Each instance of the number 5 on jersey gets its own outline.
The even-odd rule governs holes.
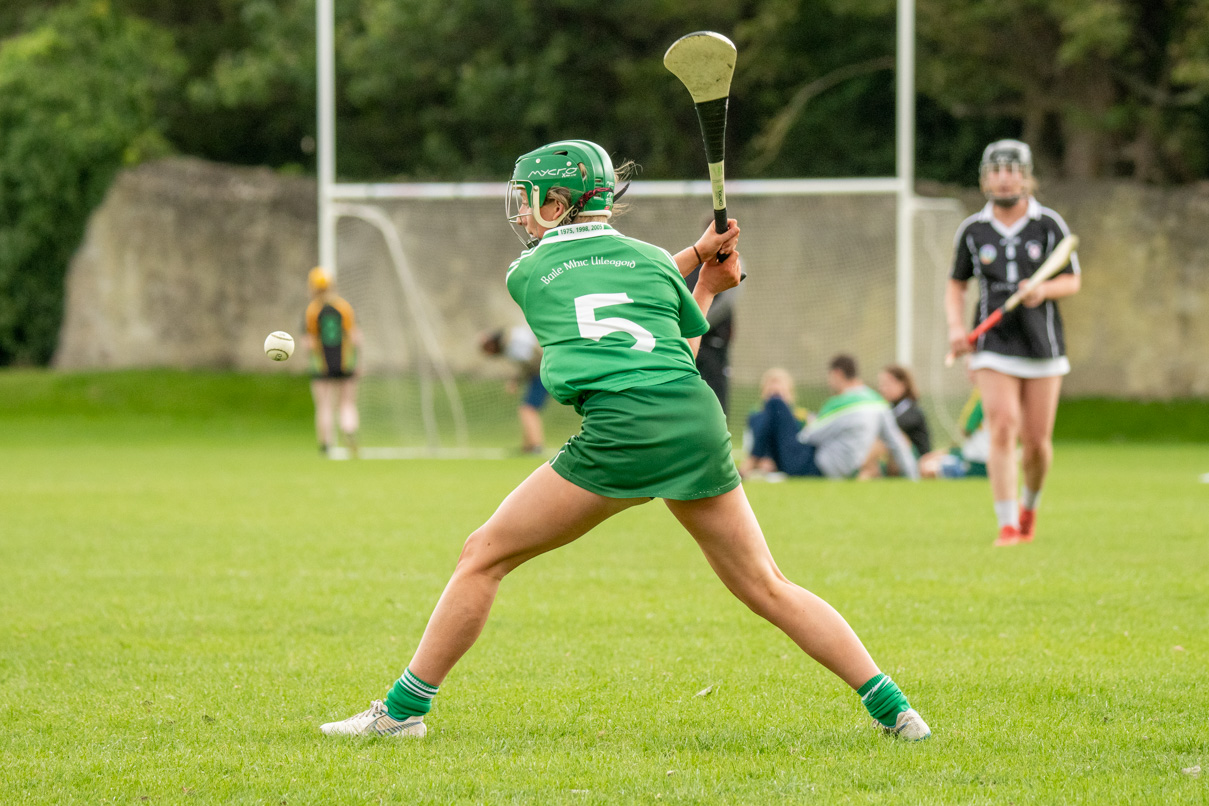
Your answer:
[[[588,339],[599,342],[602,337],[614,332],[628,333],[636,339],[632,349],[650,353],[655,348],[655,337],[647,330],[631,320],[619,317],[597,319],[595,313],[597,308],[633,303],[626,293],[595,293],[574,298],[576,314],[580,335]]]

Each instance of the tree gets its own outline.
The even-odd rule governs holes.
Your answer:
[[[692,112],[660,64],[665,46],[684,32],[707,27],[728,34],[740,45],[727,147],[737,176],[885,175],[894,169],[895,0],[741,0],[737,2],[618,0],[604,5],[558,0],[361,0],[336,3],[340,167],[343,178],[488,178],[506,173],[516,152],[553,137],[590,132],[621,155],[639,157],[651,177],[692,176],[701,170]],[[998,136],[1022,136],[1033,143],[1043,172],[1074,177],[1129,175],[1153,181],[1188,181],[1209,172],[1209,103],[1209,4],[1204,0],[917,0],[918,60],[918,176],[949,181],[971,181],[982,145]],[[119,0],[126,6],[185,33],[191,67],[188,95],[168,110],[171,136],[183,151],[226,161],[310,169],[314,127],[314,0],[200,0],[187,4]]]
[[[571,134],[596,136],[618,155],[640,158],[647,177],[682,177],[700,174],[702,160],[693,110],[660,61],[668,43],[687,31],[708,27],[730,35],[741,47],[727,141],[736,176],[884,175],[894,171],[894,88],[895,4],[893,0],[753,0],[730,4],[623,0],[598,6],[559,0],[364,0],[336,5],[339,164],[342,178],[483,179],[507,174],[513,157],[540,142]],[[203,31],[219,24],[229,44],[208,56],[209,68],[193,67],[188,109],[173,115],[172,137],[186,151],[228,161],[291,165],[310,158],[298,149],[314,127],[313,0],[242,0],[224,5],[221,24],[207,17]],[[959,116],[924,95],[920,99],[920,175],[945,180],[965,179],[988,135],[1001,130],[1002,116]]]
[[[996,115],[1019,120],[1023,138],[1033,145],[1044,170],[1078,179],[1121,174],[1151,181],[1187,180],[1204,171],[1206,145],[1198,124],[1206,114],[1204,97],[1209,87],[1209,13],[1203,0],[919,0],[920,89],[959,119]]]
[[[233,3],[208,0],[200,5],[210,7],[206,14],[174,23],[190,32],[189,40],[203,43],[188,54],[191,65],[185,94],[169,109],[169,136],[182,151],[236,164],[270,165],[291,170],[310,170],[313,166],[316,97],[314,0],[239,0]],[[342,20],[356,13],[357,3],[336,2]],[[157,6],[154,0],[126,0]]]
[[[701,28],[732,31],[750,3],[721,4],[702,2],[662,3],[622,0],[606,4],[584,4],[567,0],[421,0],[406,4],[385,0],[366,0],[360,19],[346,29],[341,62],[348,125],[341,125],[341,165],[355,174],[425,178],[498,178],[510,172],[515,157],[543,142],[570,136],[591,136],[607,144],[616,155],[641,159],[648,175],[663,176],[698,172],[702,160],[692,109],[682,89],[661,64],[668,43],[684,32]],[[380,159],[376,167],[360,160],[371,154]]]
[[[168,151],[158,111],[183,68],[170,35],[144,22],[117,13],[103,0],[61,6],[48,14],[35,29],[0,44],[0,220],[0,365],[43,363],[53,354],[62,314],[63,280],[68,262],[79,243],[88,215],[102,197],[119,167]]]

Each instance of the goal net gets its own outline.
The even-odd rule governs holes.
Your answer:
[[[516,370],[505,359],[484,355],[479,346],[480,334],[524,323],[505,287],[503,275],[522,247],[505,222],[502,185],[353,185],[334,206],[338,288],[353,306],[364,335],[361,390],[362,440],[365,455],[480,455],[520,446],[516,394],[508,385]],[[742,433],[747,413],[758,401],[759,376],[773,365],[789,370],[797,381],[800,404],[816,409],[825,396],[826,363],[838,352],[855,356],[867,383],[896,355],[896,196],[887,192],[802,192],[810,183],[754,182],[728,188],[730,211],[743,225],[741,251],[748,277],[737,300],[731,358],[730,427],[736,438]],[[946,345],[943,298],[955,231],[966,214],[955,200],[918,198],[914,206],[914,279],[912,293],[913,370],[937,444],[953,435],[955,415],[970,390],[963,371],[942,366]],[[677,251],[697,239],[710,213],[708,189],[695,183],[638,183],[626,195],[630,210],[613,221],[620,232]],[[553,449],[578,428],[578,417],[552,400],[543,411],[547,447]]]

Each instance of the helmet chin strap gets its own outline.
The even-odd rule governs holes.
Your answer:
[[[530,213],[539,224],[547,229],[551,229],[559,225],[566,216],[566,211],[558,220],[549,220],[545,219],[541,212],[541,204],[538,195],[539,191],[537,187],[533,187],[530,192]]]

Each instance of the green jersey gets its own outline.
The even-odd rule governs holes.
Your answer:
[[[960,417],[960,427],[963,434],[970,435],[977,431],[983,422],[983,409],[979,390],[975,389],[971,396],[963,408]]]
[[[866,408],[878,411],[889,408],[885,400],[881,395],[864,385],[860,385],[830,397],[824,402],[818,413],[818,421],[823,422],[834,416],[854,410]]]
[[[540,379],[553,396],[562,403],[573,403],[581,392],[592,390],[614,391],[654,386],[698,373],[687,339],[704,334],[710,327],[667,251],[621,234],[605,223],[586,223],[563,226],[548,232],[536,246],[526,251],[510,266],[506,281],[510,295],[518,303],[543,350]]]

